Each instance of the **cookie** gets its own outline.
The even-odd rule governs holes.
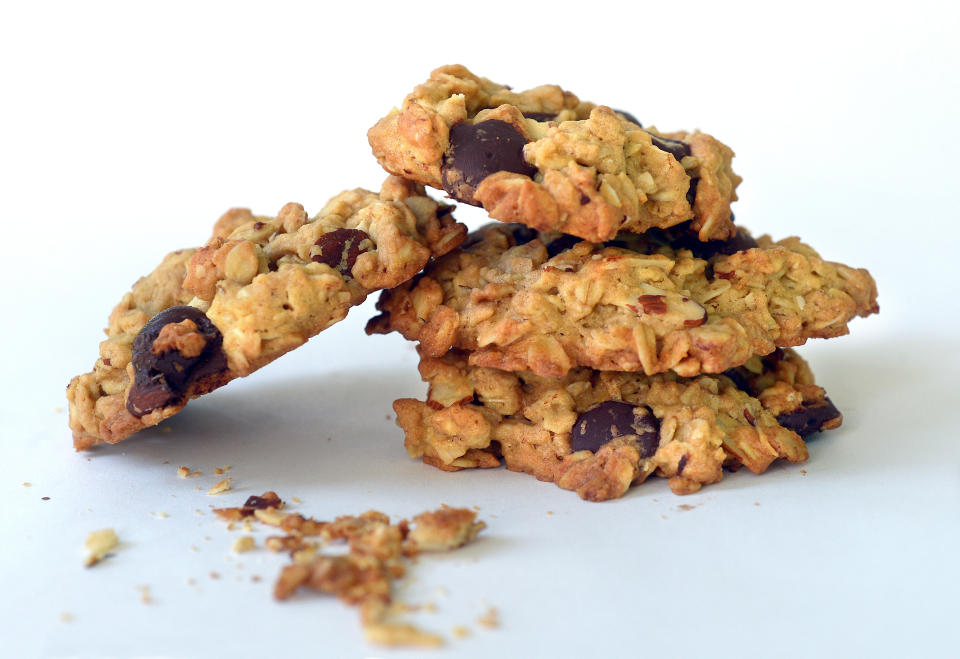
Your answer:
[[[377,305],[382,314],[369,322],[367,333],[401,332],[406,338],[419,341],[427,356],[439,357],[453,347],[468,351],[470,364],[512,371],[529,370],[543,377],[561,377],[576,366],[615,371],[642,371],[648,375],[669,371],[688,378],[701,373],[719,373],[780,347],[796,346],[813,337],[827,338],[847,334],[850,319],[878,312],[876,286],[868,271],[822,260],[814,250],[793,237],[776,242],[765,236],[754,241],[743,228],[729,240],[701,243],[680,229],[638,235],[625,233],[609,244],[592,244],[554,233],[540,234],[522,225],[491,224],[473,233],[461,248],[430,265],[422,276],[382,295]]]
[[[465,237],[467,229],[452,218],[449,207],[433,201],[415,184],[390,176],[378,194],[359,189],[340,193],[311,219],[300,204],[288,203],[275,218],[254,216],[247,210],[233,209],[217,221],[211,240],[202,248],[174,251],[149,275],[139,280],[111,313],[107,334],[92,372],[72,378],[67,391],[75,448],[84,449],[101,442],[115,443],[178,412],[188,400],[218,388],[234,378],[246,376],[344,318],[349,308],[363,302],[370,292],[400,284],[418,273],[430,259],[454,249]]]
[[[409,455],[446,471],[500,466],[502,460],[510,470],[524,472],[578,493],[584,500],[601,501],[622,496],[630,487],[653,475],[667,477],[672,491],[684,495],[721,480],[724,469],[744,467],[759,475],[777,458],[800,463],[809,457],[803,436],[840,426],[842,417],[815,381],[808,365],[793,350],[780,350],[765,358],[754,357],[733,373],[682,378],[671,373],[654,375],[575,368],[560,378],[544,378],[529,372],[509,372],[470,365],[467,353],[454,350],[440,357],[421,356],[420,374],[429,385],[428,400],[401,399],[393,403]]]
[[[730,169],[734,151],[704,132],[662,132],[642,125],[632,114],[585,102],[555,84],[519,92],[475,75],[461,65],[439,67],[396,108],[369,130],[368,139],[378,161],[388,172],[444,191],[459,201],[483,207],[495,220],[521,223],[539,230],[555,230],[596,242],[613,239],[619,231],[643,232],[653,227],[666,228],[689,220],[701,240],[729,238],[734,230],[730,206],[741,178]]]

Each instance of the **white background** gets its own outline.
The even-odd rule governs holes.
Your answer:
[[[960,452],[957,447],[958,225],[958,12],[956,2],[904,3],[583,3],[391,3],[387,4],[5,3],[0,11],[0,208],[3,215],[3,308],[0,392],[0,656],[306,657],[420,656],[365,645],[355,612],[328,598],[307,595],[277,605],[269,591],[282,559],[262,551],[231,558],[231,534],[209,514],[208,504],[233,505],[267,489],[304,500],[297,510],[325,519],[372,508],[405,517],[440,504],[477,506],[489,526],[474,546],[413,565],[402,598],[438,606],[415,620],[451,639],[439,656],[945,656],[954,650],[960,540]],[[691,497],[674,497],[658,478],[613,502],[591,505],[556,487],[502,470],[447,475],[406,458],[389,404],[398,396],[423,396],[412,348],[397,336],[365,337],[372,299],[342,323],[265,369],[193,404],[166,426],[87,455],[72,452],[63,392],[69,378],[92,367],[108,313],[128,286],[174,248],[199,244],[224,209],[238,205],[271,214],[292,199],[314,211],[343,187],[378,187],[383,175],[366,146],[365,131],[438,65],[456,62],[519,89],[551,81],[666,130],[699,127],[735,147],[742,183],[736,217],[755,232],[802,236],[828,258],[869,268],[878,281],[882,314],[852,324],[852,335],[801,349],[845,416],[844,428],[812,442],[809,464],[774,467],[760,478],[741,471]],[[81,545],[88,531],[114,527],[123,542],[113,558],[90,570],[81,568]],[[215,499],[204,494],[221,464],[231,464],[236,491]],[[487,631],[473,621],[491,605],[500,610],[501,628]],[[205,472],[195,480],[176,479],[179,463]],[[153,604],[141,604],[137,586],[150,586]],[[468,625],[471,637],[453,640],[450,629]],[[468,210],[459,215],[476,227],[483,215]]]

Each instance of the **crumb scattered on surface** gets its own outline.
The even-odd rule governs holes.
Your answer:
[[[422,605],[422,610],[429,613],[434,613],[437,611],[437,607],[435,603],[431,602],[427,602]]]
[[[146,604],[150,604],[153,602],[149,585],[144,585],[135,587],[140,591],[140,599],[141,603]]]
[[[150,515],[159,518],[166,519],[164,518],[169,518],[169,514],[161,511],[162,512],[150,512]]]
[[[55,407],[54,412],[55,410],[55,413],[59,414],[63,413],[63,408],[61,407]]]
[[[196,585],[196,579],[192,577],[190,577],[186,579],[186,583],[191,586]]]
[[[292,501],[297,504],[302,503],[302,500],[300,498],[296,497],[292,497]]]
[[[800,469],[800,474],[805,476],[807,473],[808,472],[804,469]]]
[[[228,491],[232,489],[231,482],[231,478],[227,477],[214,485],[207,493],[209,495],[217,495]]]
[[[112,527],[91,532],[86,539],[84,545],[87,555],[84,562],[85,566],[89,567],[96,564],[109,554],[109,552],[117,546],[119,541]]]
[[[23,482],[23,486],[26,487],[31,487],[32,485],[32,483],[28,482]]]
[[[262,578],[258,575],[252,575],[251,577],[251,581],[255,583],[258,583],[262,581]]]
[[[172,432],[172,428],[168,426],[163,426],[165,427],[160,428],[160,432],[164,433],[168,433]]]
[[[212,571],[208,574],[210,578],[216,580],[220,579],[220,575],[217,571]]]
[[[489,629],[496,628],[500,626],[499,613],[497,607],[490,606],[485,613],[479,616],[476,620],[477,624]]]
[[[177,472],[178,477],[183,478],[187,478],[194,474],[189,467],[183,466],[182,465],[178,467]]]
[[[219,468],[214,468],[213,473],[216,475],[221,475],[225,472],[221,468],[217,467]]]
[[[197,508],[196,510],[195,508],[195,513],[198,515],[204,515],[203,511]]]
[[[463,625],[458,625],[453,628],[451,633],[455,638],[462,639],[469,637],[470,633],[469,628]]]
[[[59,617],[61,622],[66,623],[71,623],[74,619],[74,615],[69,612],[61,612]]]
[[[553,515],[555,513],[551,510],[549,510],[545,512],[547,513],[545,514],[549,515]]]
[[[760,503],[758,502],[754,502],[753,506],[759,507],[760,505]]]
[[[256,542],[252,536],[242,536],[235,539],[232,545],[232,551],[235,553],[241,553],[253,550],[256,546]]]
[[[698,506],[697,505],[685,504],[681,504],[677,506],[677,509],[681,511],[689,511],[694,509]]]
[[[41,497],[41,500],[46,501],[50,500],[52,498],[48,496],[43,496],[45,497]]]
[[[198,552],[199,550],[199,548],[195,545],[191,545],[190,547],[191,551]]]

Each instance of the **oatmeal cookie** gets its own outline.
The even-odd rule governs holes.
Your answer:
[[[586,500],[601,501],[622,496],[630,486],[641,482],[652,474],[669,478],[669,487],[677,494],[690,493],[722,479],[722,469],[742,466],[761,474],[776,458],[800,463],[809,457],[802,436],[839,426],[843,418],[814,380],[808,365],[792,350],[778,351],[765,358],[754,357],[730,374],[681,378],[671,373],[656,375],[575,368],[560,378],[544,378],[529,372],[509,372],[470,365],[466,353],[454,350],[438,358],[421,355],[420,374],[430,386],[427,400],[401,399],[394,403],[398,424],[404,431],[407,454],[445,471],[499,466],[502,458],[509,470],[524,472],[574,491]]]
[[[450,216],[450,208],[429,199],[419,185],[390,176],[378,194],[359,189],[340,193],[311,219],[300,204],[287,203],[276,217],[257,217],[244,210],[231,210],[215,224],[213,236],[204,247],[173,252],[150,274],[137,282],[113,311],[93,371],[73,378],[67,390],[75,448],[84,449],[100,442],[115,443],[178,412],[189,400],[248,374],[307,341],[312,336],[344,318],[349,308],[361,303],[371,291],[396,286],[419,272],[431,257],[442,255],[462,242],[467,230]]]
[[[643,371],[647,376],[671,370],[687,378],[702,373],[719,373],[779,347],[797,346],[812,337],[828,338],[846,334],[850,319],[878,312],[876,286],[868,271],[825,261],[811,248],[793,237],[776,242],[765,236],[754,241],[742,228],[730,240],[701,243],[682,231],[652,231],[642,235],[625,233],[608,245],[583,242],[555,233],[539,234],[522,225],[490,224],[471,235],[462,247],[434,263],[419,277],[382,295],[377,306],[382,313],[368,323],[367,333],[401,332],[407,339],[418,340],[428,356],[439,357],[452,347],[470,351],[470,364],[512,371],[529,370],[543,377],[561,377],[576,366],[615,371]]]
[[[737,199],[736,188],[742,179],[731,170],[732,150],[704,132],[661,132],[652,127],[644,128],[632,114],[585,102],[555,84],[519,92],[477,76],[461,65],[439,67],[395,109],[369,130],[368,139],[380,164],[391,173],[447,192],[455,199],[485,208],[492,217],[503,222],[519,222],[540,230],[556,230],[596,242],[612,239],[618,231],[643,232],[653,227],[666,228],[691,219],[700,240],[725,239],[734,233],[730,204]]]

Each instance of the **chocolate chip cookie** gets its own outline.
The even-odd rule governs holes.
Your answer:
[[[651,231],[643,235],[624,233],[608,244],[585,243],[557,233],[538,233],[522,225],[491,224],[473,233],[460,249],[432,263],[421,276],[381,296],[377,308],[383,313],[369,322],[367,333],[401,332],[406,338],[419,341],[427,357],[440,357],[453,347],[470,352],[469,364],[512,371],[528,370],[542,377],[562,377],[575,366],[614,371],[642,371],[648,375],[671,371],[683,377],[722,372],[780,347],[798,346],[813,337],[827,338],[846,334],[850,319],[878,312],[876,285],[868,271],[826,261],[795,237],[775,242],[765,235],[754,241],[744,229],[725,241],[701,243],[679,229],[674,232]]]
[[[519,92],[475,75],[461,65],[439,67],[403,101],[403,105],[380,120],[367,134],[378,162],[389,172],[447,192],[456,200],[483,207],[496,220],[521,223],[540,230],[555,230],[596,242],[613,239],[619,231],[643,232],[653,227],[665,228],[690,220],[700,240],[729,238],[734,232],[730,207],[741,179],[731,170],[732,150],[704,132],[663,132],[641,125],[633,114],[586,102],[555,84]]]
[[[137,282],[113,311],[94,371],[73,378],[67,390],[75,448],[84,449],[100,442],[115,443],[180,411],[187,401],[252,372],[307,341],[312,336],[344,318],[349,308],[361,303],[371,291],[396,286],[418,273],[431,258],[445,254],[463,241],[467,229],[452,218],[449,207],[429,199],[420,185],[390,176],[378,194],[359,189],[340,193],[311,219],[300,204],[286,204],[276,217],[257,217],[245,210],[231,210],[216,223],[212,238],[204,247],[173,252],[150,274]]]
[[[454,350],[438,358],[421,355],[420,374],[430,387],[426,402],[403,398],[394,403],[398,424],[404,431],[407,454],[446,471],[500,466],[502,460],[510,470],[524,472],[578,493],[585,500],[600,501],[622,496],[632,486],[653,475],[669,478],[669,487],[677,494],[690,493],[722,479],[723,469],[743,467],[760,474],[777,458],[800,463],[809,457],[803,437],[817,431],[839,427],[843,418],[816,383],[808,366],[793,350],[779,350],[764,358],[752,357],[746,364],[726,374],[682,378],[670,373],[655,375],[576,368],[559,378],[544,378],[529,372],[509,372],[470,365],[467,353]]]

